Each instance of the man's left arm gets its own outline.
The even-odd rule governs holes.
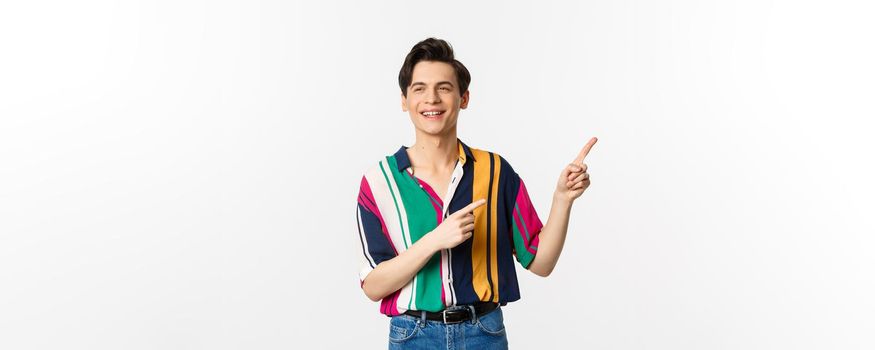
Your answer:
[[[575,160],[564,168],[557,183],[556,189],[553,195],[552,205],[547,222],[539,234],[539,243],[536,256],[527,269],[538,275],[544,277],[549,276],[555,267],[564,246],[572,204],[589,187],[590,181],[587,166],[584,162],[585,157],[598,139],[593,137],[583,148]]]

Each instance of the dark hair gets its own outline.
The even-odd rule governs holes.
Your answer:
[[[470,74],[466,67],[460,62],[454,58],[453,50],[449,43],[441,39],[431,38],[427,38],[413,46],[413,47],[406,57],[399,73],[398,80],[402,93],[406,98],[407,88],[411,83],[413,71],[416,64],[421,61],[435,61],[448,63],[454,68],[459,86],[459,91],[460,95],[467,91],[471,79]]]

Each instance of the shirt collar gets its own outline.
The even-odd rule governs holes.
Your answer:
[[[397,165],[398,171],[402,171],[407,168],[411,166],[410,160],[406,150],[408,147],[402,145],[399,149],[394,155]],[[467,159],[472,159],[470,160],[476,161],[470,148],[464,143],[458,139],[459,156],[459,160],[462,165],[464,165]]]

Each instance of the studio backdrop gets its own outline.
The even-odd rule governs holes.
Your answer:
[[[875,253],[873,136],[875,61],[873,6],[865,1],[774,1],[480,2],[89,1],[4,2],[0,10],[0,349],[385,349],[389,321],[362,292],[357,275],[360,250],[355,216],[357,191],[363,172],[414,139],[414,128],[402,108],[396,75],[411,45],[430,36],[447,40],[471,72],[470,103],[459,118],[459,138],[470,146],[497,152],[524,178],[537,213],[546,221],[556,178],[591,136],[600,140],[586,159],[593,183],[574,205],[565,248],[553,275],[542,279],[517,266],[522,299],[503,308],[512,349],[872,349],[875,345]]]

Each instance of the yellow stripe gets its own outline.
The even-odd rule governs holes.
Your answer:
[[[478,295],[478,299],[484,302],[487,297],[490,289],[487,277],[487,261],[486,257],[487,227],[486,215],[487,206],[483,205],[474,210],[475,220],[475,227],[472,239],[472,279],[474,292]],[[483,198],[487,198],[489,187],[490,170],[488,153],[475,149],[471,149],[474,158],[481,160],[473,162],[474,166],[474,172],[472,193],[473,195],[472,202]]]
[[[498,183],[500,172],[500,160],[497,154],[493,154],[494,165],[493,180],[493,184],[491,196],[491,205],[490,209],[491,213],[491,222],[490,257],[491,263],[490,263],[493,286],[493,302],[499,302],[498,287],[499,278],[498,280],[497,255],[497,240],[498,236],[497,223],[498,214],[497,210],[498,194]]]

